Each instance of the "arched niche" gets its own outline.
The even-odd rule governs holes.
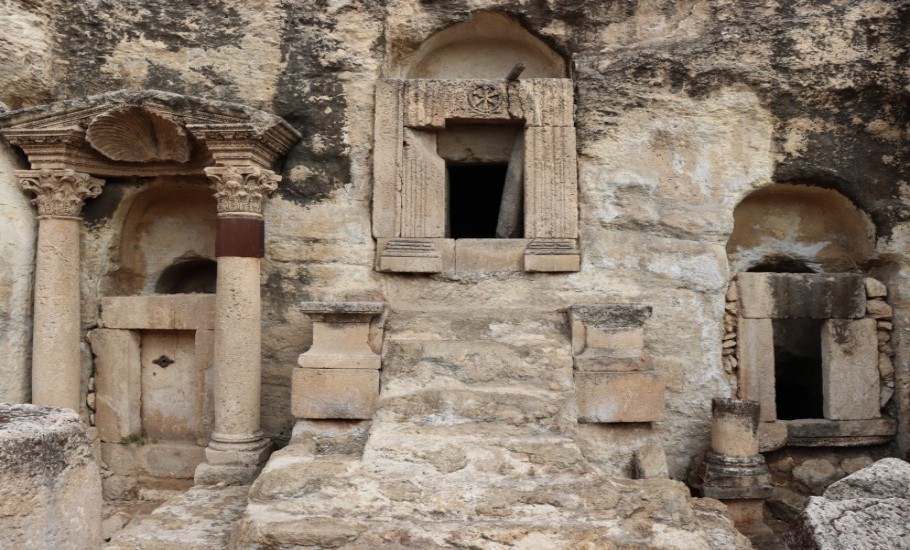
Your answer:
[[[756,191],[746,197],[734,210],[734,228],[727,244],[727,252],[733,272],[755,271],[794,272],[821,272],[832,273],[854,271],[868,261],[873,254],[875,229],[870,217],[837,191],[811,186],[792,184],[777,184]]]
[[[517,62],[525,62],[524,78],[564,78],[567,74],[565,61],[562,56],[529,32],[516,21],[502,14],[482,12],[473,15],[468,19],[438,32],[428,39],[410,56],[403,61],[400,71],[401,77],[411,79],[503,79]]]
[[[734,281],[728,292],[722,353],[726,370],[736,373],[739,398],[761,402],[763,448],[771,449],[789,446],[829,447],[883,444],[894,434],[894,420],[881,416],[880,361],[891,362],[882,343],[889,339],[891,308],[885,304],[883,284],[866,279],[866,271],[873,267],[875,228],[869,216],[836,190],[796,184],[776,184],[751,193],[734,209],[734,228],[726,247]]]
[[[119,267],[111,275],[108,295],[131,295],[168,294],[191,292],[213,292],[215,247],[216,215],[216,202],[211,190],[205,183],[190,183],[163,178],[139,193],[126,205],[118,243],[114,253],[114,263]]]

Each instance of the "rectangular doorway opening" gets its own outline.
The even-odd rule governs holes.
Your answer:
[[[822,354],[821,347],[821,333],[822,319],[774,319],[772,323],[773,331],[775,371],[775,397],[778,419],[789,420],[809,418],[823,418]]]
[[[455,239],[466,238],[495,238],[508,164],[447,164],[449,195],[449,216],[450,236]]]

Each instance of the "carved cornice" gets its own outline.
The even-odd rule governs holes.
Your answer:
[[[40,170],[17,170],[15,173],[23,190],[34,193],[35,197],[31,202],[37,206],[39,216],[48,217],[67,217],[72,218],[80,216],[85,199],[98,196],[101,192],[104,181],[86,174],[69,169],[52,170],[47,168]]]
[[[300,134],[283,119],[263,111],[242,105],[151,90],[141,92],[121,91],[54,103],[0,114],[0,133],[26,153],[33,168],[68,169],[104,176],[151,176],[177,174],[200,174],[207,165],[254,165],[268,169],[300,139]]]
[[[216,166],[205,168],[205,173],[212,181],[216,192],[217,208],[218,214],[232,214],[261,215],[264,199],[276,189],[282,177],[269,170],[253,166]]]

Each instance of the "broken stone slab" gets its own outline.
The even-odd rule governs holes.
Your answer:
[[[796,536],[797,548],[825,550],[846,549],[868,550],[910,548],[910,500],[894,498],[859,498],[840,501],[819,497],[810,497],[808,504],[802,514]]]
[[[867,318],[857,320],[831,319],[823,322],[821,332],[822,375],[824,418],[834,420],[855,420],[876,418],[880,417],[879,390],[878,351],[875,320]]]
[[[102,501],[101,478],[90,441],[77,415],[69,410],[24,404],[19,405],[0,404],[0,485],[3,489],[3,498],[0,502],[0,530],[5,548],[97,548],[101,541],[101,513]]]
[[[779,273],[740,273],[737,277],[737,285],[739,289],[739,308],[741,316],[747,318],[803,318],[826,319],[830,318],[855,319],[866,315],[866,291],[863,277],[855,274],[801,274]]]
[[[828,499],[841,500],[864,498],[898,498],[910,500],[910,463],[897,458],[884,458],[830,485],[825,491],[823,496]]]

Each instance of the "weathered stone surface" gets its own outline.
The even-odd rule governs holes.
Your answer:
[[[819,458],[804,461],[793,469],[793,477],[807,486],[814,489],[827,486],[838,474],[837,468],[827,460]]]
[[[867,318],[854,321],[837,319],[830,319],[822,324],[821,336],[823,408],[825,418],[833,420],[856,420],[880,417],[878,355],[875,320]]]
[[[664,383],[657,374],[649,372],[608,373],[594,372],[576,372],[575,377],[578,402],[578,419],[582,422],[653,422],[663,418],[664,410]]]
[[[813,549],[852,549],[907,548],[906,542],[910,537],[910,500],[894,498],[859,498],[840,501],[811,496],[801,518],[801,547]]]
[[[77,416],[72,411],[29,405],[4,405],[0,406],[0,484],[4,489],[4,498],[0,508],[0,530],[7,546],[25,548],[95,548],[101,541],[101,480],[90,442]]]
[[[371,419],[379,393],[379,372],[372,369],[324,369],[296,368],[293,375],[292,396],[293,394],[292,410],[295,416],[306,419]]]
[[[143,329],[180,330],[213,329],[215,318],[215,295],[198,294],[200,295],[109,297],[101,300],[101,326],[114,329]]]
[[[822,419],[803,419],[787,421],[788,439],[788,444],[794,446],[858,446],[880,444],[885,443],[893,437],[897,429],[897,425],[894,419],[887,418],[863,420],[845,420],[837,421]]]
[[[231,534],[246,505],[249,485],[214,488],[196,487],[182,495],[167,502],[148,516],[132,523],[125,529],[116,533],[104,547],[109,550],[145,549],[150,550],[212,550],[229,548]]]
[[[830,485],[824,492],[824,498],[835,500],[845,500],[863,498],[897,498],[910,500],[910,465],[906,461],[895,458],[884,458]]]
[[[839,318],[843,319],[864,317],[865,313],[866,292],[862,276],[850,274],[798,274],[776,273],[746,273],[738,275],[739,304],[743,318]]]

